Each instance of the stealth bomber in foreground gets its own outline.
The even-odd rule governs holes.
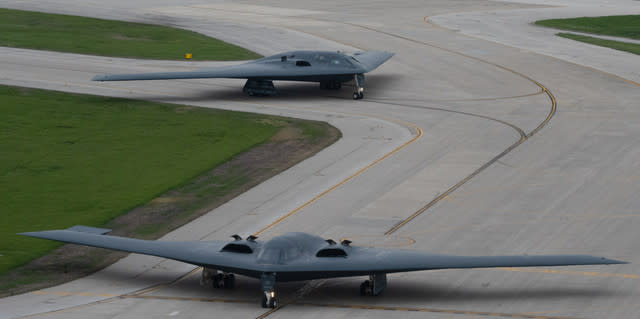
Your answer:
[[[340,52],[324,51],[291,51],[267,57],[237,65],[183,72],[171,72],[128,74],[100,75],[93,77],[93,81],[163,80],[170,79],[217,78],[225,78],[248,79],[242,91],[249,95],[276,95],[273,80],[319,82],[322,89],[340,89],[344,82],[353,81],[354,87],[353,99],[362,99],[364,95],[364,74],[373,70],[392,57],[393,53],[374,51],[358,52],[352,55]]]
[[[408,250],[367,248],[352,246],[350,240],[344,240],[340,243],[305,233],[288,233],[271,239],[265,242],[256,240],[256,236],[250,236],[245,239],[233,234],[233,241],[190,241],[180,242],[144,240],[106,235],[111,230],[84,226],[75,226],[65,230],[55,230],[21,233],[21,235],[168,258],[203,267],[202,282],[212,283],[214,288],[230,288],[234,286],[235,274],[260,279],[263,293],[262,307],[276,307],[275,288],[276,282],[296,281],[338,277],[369,276],[369,280],[362,283],[360,287],[360,295],[379,295],[386,286],[386,274],[400,272],[457,268],[518,267],[611,264],[622,264],[627,262],[599,257],[583,255],[460,256],[434,254]]]

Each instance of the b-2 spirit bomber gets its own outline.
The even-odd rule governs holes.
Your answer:
[[[360,287],[360,295],[379,295],[387,285],[387,273],[457,268],[519,267],[613,264],[627,263],[622,261],[586,255],[531,255],[509,256],[461,256],[434,254],[421,251],[369,248],[352,246],[349,240],[338,242],[301,232],[287,233],[264,242],[251,235],[245,239],[235,234],[232,241],[186,241],[182,242],[145,240],[105,235],[111,230],[84,226],[75,226],[65,230],[55,230],[21,233],[21,235],[168,258],[203,267],[203,281],[211,281],[214,288],[232,288],[235,281],[234,273],[259,279],[263,293],[262,306],[266,308],[276,307],[276,282],[298,281],[338,277],[369,276],[369,280],[363,282]]]
[[[219,78],[247,79],[242,92],[249,95],[275,95],[276,91],[273,84],[273,80],[319,82],[322,89],[340,89],[343,83],[353,81],[354,86],[353,99],[355,100],[364,98],[364,74],[375,69],[392,57],[394,53],[375,51],[357,52],[351,55],[342,52],[324,51],[290,51],[236,65],[204,69],[192,71],[101,75],[93,77],[93,81],[161,80],[174,79]]]

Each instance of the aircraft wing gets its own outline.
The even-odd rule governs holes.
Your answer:
[[[237,78],[266,77],[281,74],[282,69],[272,65],[249,62],[237,65],[191,71],[175,72],[142,73],[132,74],[117,74],[97,75],[91,80],[96,81],[118,81],[141,80],[155,80],[178,79],[213,78]]]
[[[389,273],[428,270],[463,268],[517,267],[619,264],[627,262],[587,255],[531,255],[509,256],[460,256],[433,254],[425,252],[406,250],[369,248],[344,246],[345,255],[333,257],[317,257],[314,252],[310,255],[288,261],[258,262],[255,253],[224,252],[223,248],[229,241],[191,241],[181,242],[146,240],[104,235],[111,230],[83,226],[75,226],[68,229],[21,233],[21,235],[149,255],[172,259],[196,265],[245,275],[258,278],[263,272],[278,273],[278,280],[299,280],[366,275],[377,273]]]
[[[175,241],[145,240],[105,235],[103,235],[111,230],[84,226],[75,226],[68,229],[20,233],[21,235],[64,242],[136,253],[155,256],[177,260],[200,266],[215,267],[219,269],[225,269],[246,268],[247,264],[253,261],[253,256],[249,254],[234,254],[230,256],[221,252],[222,247],[229,241],[185,241],[181,242]]]
[[[533,255],[499,256],[463,256],[432,254],[424,252],[404,250],[368,248],[353,247],[347,258],[326,258],[304,266],[300,270],[311,273],[323,271],[332,273],[338,276],[364,275],[374,273],[389,273],[428,270],[474,268],[513,267],[532,267],[555,266],[611,264],[624,264],[628,262],[587,255]]]
[[[303,78],[316,76],[339,75],[346,74],[363,73],[360,68],[355,69],[351,68],[338,69],[332,68],[303,68],[292,65],[285,65],[278,63],[247,62],[242,64],[222,67],[203,69],[193,71],[173,72],[142,73],[134,74],[116,74],[98,75],[91,79],[94,81],[119,81],[142,80],[192,79],[201,78],[233,78],[237,79],[260,78],[275,80],[282,79]]]
[[[363,73],[369,72],[375,69],[382,64],[394,56],[394,53],[385,52],[381,51],[368,51],[366,52],[359,52],[354,54],[353,57],[355,59],[362,65],[365,71]]]
[[[312,60],[310,66],[308,62],[301,67],[293,63],[283,63],[278,55],[240,64],[213,68],[201,69],[192,71],[127,74],[117,74],[97,75],[91,80],[96,81],[115,81],[148,80],[184,79],[207,78],[231,78],[246,79],[251,78],[273,80],[298,80],[303,81],[307,79],[328,76],[362,74],[373,70],[391,58],[395,54],[379,51],[356,52],[353,56],[342,55],[346,58],[351,57],[358,62],[353,64],[325,65]],[[308,58],[310,53],[306,52]],[[282,53],[286,55],[290,53]]]
[[[526,255],[504,256],[465,256],[443,255],[425,253],[402,251],[386,251],[375,255],[380,268],[398,271],[427,270],[461,268],[481,268],[504,267],[531,267],[554,266],[584,265],[605,264],[612,264],[627,263],[619,261],[596,256],[584,255]]]

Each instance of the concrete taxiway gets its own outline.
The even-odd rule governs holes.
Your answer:
[[[350,237],[357,244],[471,255],[584,253],[631,261],[629,265],[556,268],[449,270],[390,275],[388,288],[380,297],[368,298],[358,296],[359,277],[285,284],[278,286],[282,307],[269,312],[259,307],[259,282],[239,277],[236,290],[213,290],[198,285],[199,270],[187,264],[134,254],[97,274],[60,286],[0,300],[0,317],[69,318],[208,317],[215,316],[277,318],[320,317],[343,318],[399,317],[470,318],[637,318],[640,273],[637,184],[640,179],[640,113],[637,109],[640,87],[632,76],[616,69],[602,69],[620,54],[634,62],[638,57],[624,52],[599,56],[600,48],[575,44],[582,49],[569,54],[598,61],[598,65],[561,60],[567,41],[556,48],[555,41],[542,42],[545,50],[558,50],[559,56],[507,41],[517,37],[518,27],[511,28],[506,39],[486,41],[481,34],[498,38],[491,20],[496,11],[507,18],[512,11],[520,15],[519,25],[547,17],[542,5],[480,1],[388,2],[329,1],[306,3],[285,0],[268,2],[135,1],[91,1],[53,0],[44,4],[2,0],[1,6],[45,11],[170,24],[212,35],[266,54],[294,49],[387,50],[397,52],[395,57],[368,76],[365,100],[352,101],[348,87],[339,92],[321,91],[313,84],[275,83],[281,95],[271,98],[248,98],[241,95],[242,80],[208,80],[97,83],[88,81],[94,74],[192,69],[221,63],[141,61],[5,48],[0,48],[0,83],[86,93],[137,98],[325,120],[338,127],[345,137],[327,149],[162,239],[224,239],[232,233],[257,233],[265,239],[286,231],[304,231],[334,238]],[[464,35],[466,28],[448,29],[452,24],[464,25],[462,12],[476,12],[478,34]],[[633,10],[633,4],[616,0],[608,5],[619,10]],[[563,13],[582,12],[577,0]]]

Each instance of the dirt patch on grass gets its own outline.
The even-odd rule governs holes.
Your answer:
[[[337,129],[325,123],[317,122],[303,122],[294,120],[285,126],[267,142],[237,156],[227,162],[156,198],[109,222],[105,227],[112,229],[112,235],[149,239],[156,239],[221,205],[238,195],[318,152],[338,140],[342,135]],[[97,248],[66,244],[50,253],[12,271],[0,278],[0,297],[22,293],[56,285],[88,275],[109,265],[127,255],[126,253]],[[325,132],[322,134],[305,134],[311,125],[314,132]]]

